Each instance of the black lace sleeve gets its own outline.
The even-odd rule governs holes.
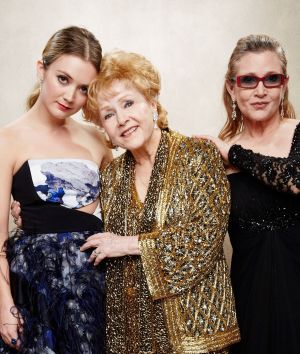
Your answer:
[[[279,191],[292,193],[300,195],[300,158],[293,156],[286,158],[282,158],[266,156],[256,153],[251,150],[245,149],[239,145],[233,145],[229,151],[228,157],[231,164],[243,171],[247,172],[264,183],[274,188]]]

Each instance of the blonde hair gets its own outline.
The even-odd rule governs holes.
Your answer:
[[[101,66],[101,70],[97,78],[89,86],[89,90],[87,106],[85,117],[86,120],[99,125],[99,112],[98,97],[100,92],[105,92],[115,80],[124,80],[129,82],[149,101],[156,100],[158,117],[157,124],[162,129],[168,127],[167,113],[160,103],[158,99],[161,87],[161,82],[159,73],[149,61],[143,56],[136,53],[132,53],[123,51],[116,51],[105,55],[104,55]]]
[[[243,127],[242,116],[241,111],[236,104],[236,119],[232,120],[232,99],[226,87],[226,83],[233,84],[237,73],[237,64],[246,53],[260,53],[266,51],[270,51],[276,53],[281,63],[282,70],[284,75],[287,76],[287,61],[285,53],[280,43],[276,40],[266,35],[249,35],[238,40],[237,44],[231,55],[228,65],[228,69],[225,77],[225,81],[223,89],[223,100],[227,113],[227,120],[220,133],[219,137],[224,140],[230,139],[241,131]],[[295,118],[295,112],[292,105],[289,101],[288,96],[288,86],[286,89],[283,101],[283,112],[285,117]]]
[[[60,30],[53,34],[52,36],[48,41],[42,53],[42,57],[44,68],[47,69],[56,59],[65,54],[74,55],[79,57],[84,60],[89,61],[95,68],[98,74],[99,73],[102,56],[102,49],[99,42],[91,32],[84,28],[72,26]],[[39,84],[36,84],[35,88],[27,100],[27,109],[30,109],[34,105],[38,98],[40,93]],[[85,111],[85,105],[82,109]]]

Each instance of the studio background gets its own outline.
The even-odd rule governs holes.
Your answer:
[[[170,127],[188,135],[199,133],[217,134],[225,121],[225,113],[222,102],[222,93],[224,78],[229,57],[238,39],[251,33],[263,33],[273,36],[283,44],[288,58],[288,65],[290,97],[298,118],[300,113],[300,102],[298,98],[300,91],[300,2],[296,0],[134,0],[9,0],[0,0],[0,78],[1,82],[0,105],[0,126],[5,125],[25,112],[25,102],[36,80],[36,61],[41,58],[41,53],[47,41],[54,32],[61,28],[71,25],[87,27],[100,41],[104,52],[119,49],[141,53],[153,62],[160,72],[162,79],[162,90],[160,100],[169,113]],[[230,247],[227,240],[225,247],[229,259]]]

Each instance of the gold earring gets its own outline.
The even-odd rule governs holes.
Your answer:
[[[154,125],[155,130],[158,126],[157,125],[158,115],[157,111],[155,111],[152,113],[154,124]]]
[[[232,101],[232,112],[231,117],[234,122],[237,118],[236,107],[236,103],[234,102],[236,102],[233,98]]]
[[[281,101],[281,107],[280,114],[282,120],[284,117],[284,96]]]
[[[40,79],[39,84],[39,94],[41,92],[43,83],[43,79]]]

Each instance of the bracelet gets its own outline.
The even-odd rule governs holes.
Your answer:
[[[2,257],[6,258],[6,251],[1,251],[0,253],[0,257]]]

